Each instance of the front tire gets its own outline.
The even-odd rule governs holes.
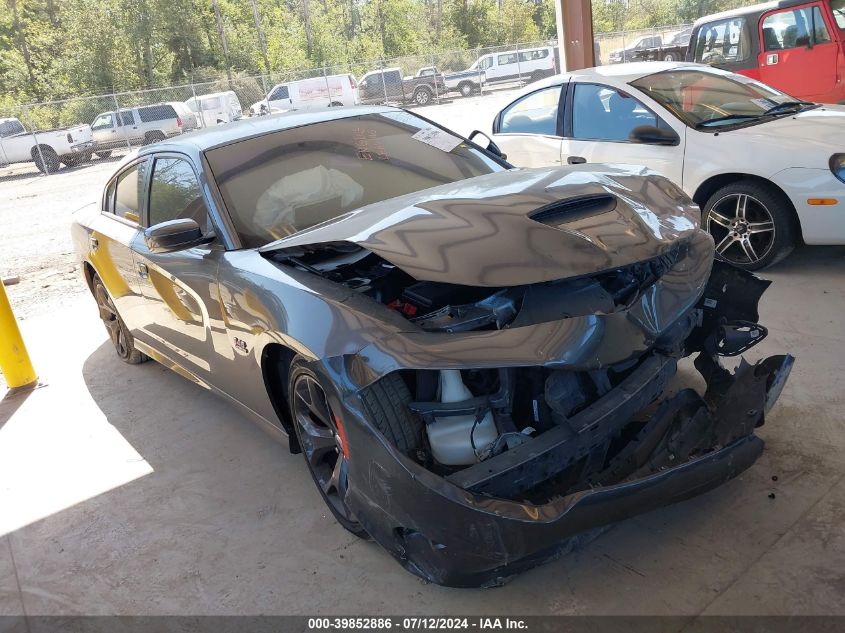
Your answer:
[[[340,524],[356,536],[367,538],[367,533],[347,505],[345,499],[348,488],[348,471],[355,454],[348,446],[340,418],[333,412],[326,396],[326,391],[319,377],[308,368],[303,357],[296,356],[291,363],[288,396],[291,417],[301,449],[310,473],[324,501]],[[388,374],[360,392],[369,423],[401,452],[411,455],[422,446],[423,422],[408,409],[411,401],[410,392],[399,374]]]
[[[340,420],[333,412],[326,396],[326,392],[317,375],[307,367],[303,358],[296,356],[291,363],[288,395],[291,419],[310,474],[324,502],[340,525],[353,534],[366,539],[368,535],[346,503],[350,458]]]
[[[91,152],[86,152],[81,154],[71,154],[63,156],[60,159],[62,163],[68,167],[75,167],[80,165],[91,160],[92,154]]]
[[[104,160],[110,158],[112,154],[112,153],[111,149],[107,151],[101,151],[95,152],[96,156],[99,158]]]
[[[101,279],[95,275],[92,281],[92,290],[100,313],[100,317],[103,322],[119,358],[128,364],[135,365],[146,361],[150,358],[135,348],[134,339],[119,314]]]
[[[704,228],[713,236],[716,247],[716,256],[738,267],[748,270],[758,270],[777,263],[789,255],[794,248],[799,234],[799,227],[792,204],[784,194],[770,185],[749,180],[742,180],[725,186],[716,191],[708,200],[702,214]]]

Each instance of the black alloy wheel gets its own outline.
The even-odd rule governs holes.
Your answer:
[[[123,322],[111,298],[99,277],[95,277],[93,281],[93,292],[101,318],[116,351],[121,360],[129,364],[140,364],[149,358],[134,347],[134,340]]]
[[[322,497],[335,517],[342,526],[357,536],[366,538],[367,534],[345,502],[348,489],[349,458],[344,433],[339,419],[332,412],[324,390],[316,376],[309,370],[295,362],[291,374],[290,403],[293,420],[298,440],[310,472]]]

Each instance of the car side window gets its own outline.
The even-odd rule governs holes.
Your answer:
[[[146,173],[149,161],[145,160],[120,174],[116,182],[114,213],[118,216],[134,222],[140,222],[140,212]]]
[[[773,13],[765,17],[762,23],[762,35],[764,50],[768,51],[810,46],[814,44],[831,42],[830,37],[818,5]]]
[[[92,125],[92,129],[105,129],[113,127],[113,114],[104,114],[97,117],[97,118]]]
[[[743,61],[751,56],[750,30],[745,18],[740,17],[722,20],[702,25],[699,29],[695,44],[694,61],[702,63],[715,64]]]
[[[845,0],[830,0],[830,7],[837,26],[840,29],[845,29]]]
[[[536,134],[554,136],[558,135],[559,104],[562,86],[558,85],[542,89],[525,96],[510,106],[503,112],[498,133],[515,133]]]
[[[517,63],[517,56],[514,52],[510,54],[498,55],[498,65],[502,65],[511,64]]]
[[[119,114],[119,125],[134,125],[134,117],[132,111],[121,111]]]
[[[13,120],[0,124],[0,138],[4,138],[16,135],[25,132],[25,130],[20,122]]]
[[[637,100],[629,95],[608,86],[578,83],[575,87],[573,99],[573,138],[586,140],[627,141],[632,130],[641,125],[658,126],[658,118]]]
[[[189,162],[178,158],[157,158],[155,163],[151,181],[148,226],[175,219],[194,219],[205,234],[209,231],[208,212],[198,178]]]
[[[289,91],[288,86],[279,86],[274,89],[269,98],[269,100],[289,99]]]

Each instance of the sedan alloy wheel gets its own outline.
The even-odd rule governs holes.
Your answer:
[[[345,528],[359,536],[367,535],[345,502],[348,489],[348,454],[344,433],[339,420],[332,412],[324,391],[315,376],[309,372],[303,371],[293,378],[291,405],[297,436],[312,476],[321,494],[334,515]]]
[[[746,266],[755,266],[768,255],[774,243],[776,235],[776,226],[771,213],[763,202],[746,193],[732,193],[716,201],[711,207],[705,218],[706,230],[713,236],[716,246],[716,253],[722,258],[730,262]]]

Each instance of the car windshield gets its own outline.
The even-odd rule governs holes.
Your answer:
[[[794,113],[796,109],[813,108],[815,104],[803,102],[762,83],[740,75],[719,73],[709,70],[677,70],[657,73],[639,79],[630,83],[662,105],[683,122],[692,127],[700,129],[709,129],[759,121],[772,116]]]
[[[390,111],[332,120],[262,135],[208,151],[206,156],[241,242],[246,247],[258,247],[365,206],[398,196],[504,169],[499,163],[460,138],[410,113]]]

